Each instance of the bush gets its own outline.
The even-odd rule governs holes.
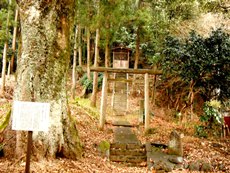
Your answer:
[[[206,127],[202,125],[196,125],[195,128],[195,135],[201,138],[207,138],[208,136],[207,132],[206,131]]]
[[[165,75],[172,75],[180,77],[184,81],[188,84],[192,81],[194,85],[194,89],[204,96],[205,100],[211,100],[213,97],[213,90],[219,90],[218,99],[222,101],[226,100],[230,98],[230,90],[229,86],[230,78],[230,35],[224,32],[220,29],[217,29],[210,34],[207,38],[199,35],[193,31],[188,38],[184,41],[174,37],[168,37],[165,44],[164,54],[165,56],[162,60],[163,71]]]
[[[90,78],[89,80],[86,72],[80,80],[80,84],[86,88],[86,93],[92,93],[93,89],[93,73],[90,73]],[[98,73],[98,88],[100,89],[102,85],[103,75],[103,73]]]
[[[200,137],[207,137],[209,133],[215,136],[219,136],[221,132],[222,118],[221,114],[219,110],[221,104],[219,101],[215,100],[210,100],[212,101],[205,102],[203,109],[204,113],[204,114],[200,116],[200,120],[203,124],[204,125],[197,126],[195,127],[196,135]]]

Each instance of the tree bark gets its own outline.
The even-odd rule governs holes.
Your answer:
[[[79,29],[78,34],[78,50],[79,62],[79,66],[82,67],[82,39],[81,41],[82,34],[81,27],[79,23],[78,27],[78,31]]]
[[[49,131],[47,132],[33,132],[33,138],[34,142],[33,149],[35,155],[43,157],[54,157],[58,154],[61,154],[65,157],[75,159],[81,156],[81,146],[75,124],[68,110],[67,99],[66,84],[70,52],[70,32],[72,29],[73,18],[74,0],[54,1],[47,1],[43,0],[39,1],[33,0],[30,1],[22,0],[17,2],[20,10],[21,32],[21,48],[18,60],[17,77],[17,83],[14,95],[14,100],[44,102],[49,102],[51,105]],[[26,133],[24,132],[18,131],[16,137],[16,155],[21,156],[25,153]]]
[[[75,97],[76,80],[76,69],[77,53],[77,39],[78,31],[78,27],[76,26],[75,30],[74,45],[74,52],[73,61],[72,76],[72,83],[71,94],[71,98],[74,99]]]
[[[110,55],[109,42],[109,38],[108,35],[106,39],[105,52],[105,67],[109,67],[110,65],[109,58],[110,60],[110,56],[109,53]]]
[[[96,107],[97,92],[98,88],[98,73],[96,72],[92,73],[94,74],[93,77],[93,91],[91,99],[91,106]],[[97,67],[98,66],[99,50],[100,33],[100,31],[98,28],[96,31],[95,49],[95,52],[94,67]]]
[[[90,30],[91,29],[87,28],[87,75],[89,80],[90,78],[90,59],[91,55],[90,50],[90,36],[91,38]]]
[[[136,34],[136,41],[135,54],[134,69],[137,69],[138,67],[139,58],[140,54],[140,26],[138,26]],[[134,73],[133,79],[132,90],[134,93],[135,89],[135,85],[136,75]],[[138,3],[140,3],[139,1]],[[139,6],[138,7],[139,9]]]
[[[144,102],[145,110],[145,133],[148,133],[150,126],[150,121],[149,106],[149,76],[147,72],[145,75],[145,87],[144,85],[145,91],[145,98]]]
[[[4,44],[3,58],[2,63],[2,75],[1,73],[2,81],[1,90],[1,94],[4,94],[5,89],[6,77],[6,71],[7,59],[6,61],[7,57],[8,43],[8,42],[7,40]]]
[[[100,112],[100,116],[99,129],[102,130],[104,129],[105,119],[106,115],[107,103],[107,96],[108,80],[108,73],[106,72],[104,72],[103,81],[102,90],[101,103]]]
[[[135,55],[134,69],[137,69],[138,67],[139,58],[140,54],[140,27],[138,27],[136,35],[137,35],[136,40]]]
[[[13,73],[14,69],[15,54],[16,46],[17,31],[17,27],[18,15],[19,11],[18,13],[18,7],[16,7],[15,14],[15,18],[14,20],[15,24],[13,32],[12,48],[13,53],[11,57],[11,61],[10,63],[11,65],[10,70],[11,68],[11,73]]]

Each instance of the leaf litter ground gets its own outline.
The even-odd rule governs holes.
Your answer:
[[[119,164],[115,164],[110,162],[99,154],[97,150],[97,144],[103,140],[112,141],[113,139],[113,127],[111,123],[107,123],[104,131],[98,130],[98,117],[89,109],[83,108],[73,100],[70,105],[72,115],[76,118],[76,123],[83,148],[83,153],[82,158],[75,160],[71,160],[63,158],[47,159],[46,158],[38,160],[34,158],[31,161],[31,172],[38,173],[109,173],[113,172],[120,173],[142,173],[149,172],[146,167],[129,167]],[[190,163],[198,160],[202,160],[210,163],[213,167],[213,172],[230,172],[230,140],[229,136],[224,139],[202,139],[194,137],[193,124],[188,122],[186,123],[179,123],[167,115],[167,109],[163,108],[154,107],[153,111],[154,115],[151,119],[150,125],[153,129],[151,134],[147,135],[143,134],[144,129],[143,124],[134,129],[140,141],[144,143],[147,141],[168,144],[170,132],[175,129],[184,135],[183,140],[184,158],[184,162],[189,164]],[[0,173],[19,173],[24,172],[25,166],[25,155],[18,159],[12,158],[5,156],[0,158]],[[1,96],[0,103],[0,122],[2,121],[9,107],[6,105],[12,102],[12,92],[7,94],[7,99],[3,96]],[[176,170],[172,172],[189,172],[186,170]],[[0,134],[0,142],[6,143],[1,137],[4,134]]]

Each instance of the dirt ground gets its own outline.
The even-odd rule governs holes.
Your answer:
[[[65,158],[47,159],[46,158],[39,160],[35,158],[31,158],[31,172],[36,173],[112,173],[142,173],[149,172],[146,167],[129,167],[119,164],[115,164],[108,161],[108,159],[101,157],[97,150],[97,145],[101,140],[113,141],[113,133],[112,131],[113,127],[110,122],[111,117],[108,117],[108,122],[105,127],[104,131],[98,130],[98,117],[91,115],[91,112],[84,108],[75,101],[70,101],[71,114],[76,117],[76,124],[78,128],[80,137],[83,147],[83,157],[77,160],[70,160]],[[134,130],[143,144],[147,141],[151,142],[168,144],[170,132],[174,129],[183,134],[184,164],[188,164],[198,160],[202,160],[211,164],[213,168],[213,172],[230,172],[230,136],[223,139],[219,138],[215,139],[216,138],[203,139],[194,137],[194,122],[187,122],[181,123],[168,115],[168,109],[156,107],[152,107],[152,111],[154,115],[151,119],[150,125],[152,129],[152,133],[148,135],[144,135],[144,125],[137,126]],[[20,173],[25,171],[25,155],[18,159],[7,157],[9,156],[0,157],[0,173]],[[10,88],[6,98],[1,95],[0,102],[0,119],[1,121],[9,108],[12,101],[12,91]],[[185,169],[172,171],[175,172],[189,172]],[[137,119],[133,119],[131,123],[137,123]],[[0,142],[7,143],[7,141],[0,141]],[[135,100],[135,97],[131,99]]]

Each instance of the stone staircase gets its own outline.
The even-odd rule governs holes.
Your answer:
[[[130,166],[146,166],[146,161],[147,159],[145,145],[132,143],[112,143],[110,146],[110,161],[121,163]]]
[[[132,130],[132,128],[131,127],[119,126],[114,129],[114,140],[112,144],[111,142],[110,149],[110,161],[116,162],[124,164],[131,166],[146,166],[146,162],[147,158],[146,153],[146,149],[145,145],[141,144],[141,143],[137,138],[137,137]]]

